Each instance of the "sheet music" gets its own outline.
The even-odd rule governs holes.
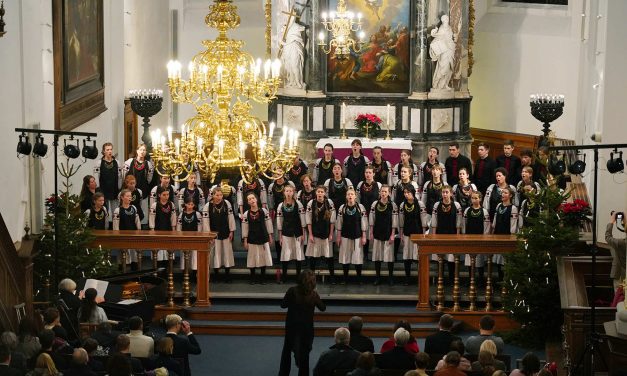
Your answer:
[[[105,281],[93,279],[87,279],[85,283],[84,290],[86,290],[89,288],[93,288],[97,290],[97,297],[101,297],[104,298],[106,292],[108,287],[109,283],[108,281]]]
[[[140,302],[141,302],[141,300],[135,299],[126,299],[118,302],[117,304],[129,305],[134,304]]]

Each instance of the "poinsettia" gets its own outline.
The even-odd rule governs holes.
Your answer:
[[[564,223],[569,226],[578,227],[584,222],[589,221],[589,217],[592,213],[590,205],[585,201],[580,199],[576,199],[571,202],[566,202],[561,205],[560,210],[561,217]]]
[[[380,117],[375,114],[361,114],[357,116],[354,122],[357,129],[359,129],[361,133],[370,137],[375,137],[380,128],[382,121]]]

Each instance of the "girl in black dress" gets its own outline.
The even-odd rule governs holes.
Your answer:
[[[187,183],[183,182],[183,186],[179,190],[177,195],[178,201],[177,209],[182,210],[187,197],[191,197],[195,206],[197,210],[204,207],[205,201],[205,197],[203,192],[197,184],[197,178],[196,174],[189,174],[187,178]]]
[[[333,176],[324,183],[327,189],[328,194],[328,198],[332,201],[336,209],[346,203],[346,193],[349,187],[353,187],[352,182],[347,178],[343,177],[342,166],[337,162],[333,167]]]
[[[518,230],[518,210],[516,206],[512,204],[512,199],[515,194],[515,190],[509,187],[501,190],[501,202],[497,205],[492,223],[492,234],[516,234]],[[503,272],[502,267],[504,264],[504,257],[500,254],[495,254],[493,257],[493,261],[497,266],[499,281],[503,280]]]
[[[132,198],[131,191],[127,189],[123,189],[120,193],[120,206],[115,209],[113,217],[113,230],[141,230],[141,225],[138,210],[135,206],[131,204]],[[138,270],[137,255],[136,251],[125,250],[121,252],[127,252],[128,258],[127,256],[126,264],[130,264],[132,270]]]
[[[87,175],[83,177],[83,182],[80,195],[81,205],[81,209],[83,212],[87,210],[92,207],[93,201],[93,196],[96,192],[100,192],[100,190],[97,186],[96,179],[91,175]]]
[[[326,197],[326,187],[319,185],[316,189],[316,198],[308,203],[306,213],[306,220],[309,234],[306,254],[309,259],[310,269],[315,272],[317,260],[322,257],[326,259],[332,283],[334,283],[334,267],[332,247],[330,243],[333,238],[334,226],[336,219],[336,211],[332,201]]]
[[[326,181],[332,177],[332,169],[335,163],[340,163],[340,161],[334,157],[333,153],[334,149],[333,144],[328,143],[323,146],[323,152],[324,154],[322,158],[318,158],[315,162],[312,177],[314,185],[323,185]]]
[[[93,196],[92,207],[85,211],[85,215],[87,216],[88,220],[87,226],[91,228],[99,230],[103,230],[107,229],[109,216],[107,209],[105,205],[105,198],[104,194],[100,192],[96,192]]]
[[[184,201],[183,208],[178,217],[176,229],[178,231],[186,231],[203,232],[202,215],[197,209],[194,198],[193,196],[185,196]],[[190,269],[194,275],[197,268],[197,251],[192,251],[190,259]],[[185,270],[185,262],[184,257],[181,257],[181,269]],[[189,278],[195,281],[195,276]]]
[[[244,241],[244,247],[247,251],[247,266],[250,270],[251,279],[249,283],[253,284],[258,283],[265,284],[265,277],[266,266],[273,266],[270,250],[270,244],[272,243],[273,225],[268,210],[259,207],[258,199],[255,193],[249,192],[246,196],[246,201],[250,209],[245,212],[243,216],[242,227],[242,234]],[[260,268],[261,275],[258,281],[255,277],[256,268]]]
[[[136,188],[136,178],[132,175],[127,175],[124,179],[123,185],[122,186],[122,190],[126,189],[131,192],[131,204],[137,209],[140,221],[143,221],[145,214],[141,206],[142,202],[142,196],[143,192],[140,189]],[[121,201],[121,192],[118,196],[120,203]]]
[[[363,155],[362,148],[362,142],[358,139],[354,139],[351,144],[352,150],[352,154],[346,157],[344,161],[344,173],[346,178],[350,180],[353,186],[357,186],[358,183],[364,180],[364,171],[366,167],[370,162],[368,158]]]
[[[276,217],[278,236],[280,244],[280,259],[282,267],[281,284],[286,281],[288,269],[288,265],[291,260],[295,260],[296,266],[296,275],[300,275],[302,262],[305,259],[302,244],[304,236],[306,224],[305,215],[305,206],[300,202],[295,200],[294,193],[295,188],[291,185],[286,185],[284,191],[284,200],[277,206],[277,217]]]
[[[171,231],[176,230],[177,220],[176,211],[174,205],[170,199],[170,191],[165,187],[161,186],[157,186],[157,201],[151,205],[149,217],[149,226],[150,230],[158,230]],[[166,250],[159,250],[157,256],[158,263],[159,267],[167,267],[168,253]]]
[[[148,211],[149,208],[148,199],[151,189],[154,171],[154,166],[151,161],[145,159],[147,151],[145,144],[142,143],[138,145],[136,152],[136,156],[125,161],[123,174],[126,176],[131,175],[135,176],[137,183],[137,188],[142,192],[141,209],[144,213]],[[145,223],[143,219],[141,223]]]
[[[488,211],[481,206],[482,200],[482,193],[474,189],[470,196],[471,200],[471,206],[466,208],[463,212],[462,233],[465,234],[490,234],[491,228],[491,224]],[[485,255],[477,255],[475,263],[479,277],[479,284],[483,284],[485,259]],[[471,263],[470,256],[467,254],[465,257],[465,266],[471,267]],[[462,184],[461,175],[461,169],[460,172],[460,184]]]
[[[405,286],[409,285],[412,263],[418,262],[418,252],[417,245],[412,242],[410,238],[412,234],[421,234],[426,233],[428,226],[428,219],[427,212],[422,202],[416,199],[415,195],[415,191],[412,186],[408,186],[404,190],[405,201],[402,202],[399,209],[399,233],[402,237],[402,251],[405,273]]]
[[[379,197],[379,192],[383,184],[375,180],[375,171],[374,166],[370,165],[365,168],[365,180],[359,183],[356,190],[358,202],[363,205],[366,211],[366,217],[369,218],[370,210],[373,202],[375,202]],[[363,247],[363,256],[364,260],[368,260],[368,251],[370,244],[369,238],[367,238],[366,243]]]
[[[453,185],[453,192],[454,200],[459,203],[463,211],[472,205],[471,198],[471,194],[477,190],[476,186],[470,182],[468,170],[463,167],[459,169],[458,176],[459,177],[458,184]]]
[[[292,182],[296,187],[296,191],[302,189],[302,185],[301,180],[302,176],[308,173],[308,167],[307,163],[300,158],[300,155],[296,155],[292,167],[288,170],[286,174],[288,180]]]
[[[118,162],[113,155],[113,143],[107,142],[102,145],[102,158],[95,163],[93,171],[97,186],[101,189],[105,196],[107,212],[111,214],[118,205],[118,196],[123,180],[123,163]]]
[[[230,268],[234,266],[233,244],[234,234],[236,227],[232,204],[224,198],[224,194],[223,187],[216,186],[211,189],[211,200],[207,203],[203,209],[203,225],[204,231],[210,232],[216,232],[217,236],[213,244],[213,252],[212,267],[214,271],[214,281],[216,280],[220,268],[224,266],[225,274],[225,282],[230,284]]]
[[[436,203],[434,206],[431,218],[431,233],[436,234],[460,234],[462,225],[462,213],[460,204],[452,200],[452,188],[446,184],[441,190],[442,200]],[[454,257],[451,253],[446,256],[448,260],[449,282],[452,284],[454,277]],[[439,256],[433,254],[432,259],[437,261]]]

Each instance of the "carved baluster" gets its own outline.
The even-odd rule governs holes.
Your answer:
[[[442,311],[444,307],[444,294],[443,271],[443,259],[442,255],[438,255],[438,271],[437,294],[437,300],[438,300],[436,309],[439,311]]]
[[[174,253],[172,250],[168,250],[168,302],[168,306],[173,307],[174,305],[174,278],[173,274],[174,264]]]
[[[459,273],[460,259],[459,255],[454,255],[454,275],[453,298],[453,311],[457,313],[460,309],[459,302],[460,295],[459,280]]]
[[[152,250],[152,265],[154,270],[156,270],[158,267],[158,250]],[[156,272],[155,275],[156,277]]]
[[[505,310],[503,306],[503,303],[507,294],[507,290],[506,285],[503,281],[501,291],[501,309],[499,310],[503,311]]]
[[[183,306],[188,307],[190,306],[190,283],[189,279],[190,265],[191,259],[189,250],[184,250],[183,253],[184,262],[183,285],[183,291],[182,289],[183,297]]]
[[[470,305],[469,310],[471,311],[475,311],[476,309],[476,292],[475,279],[474,274],[475,276],[476,255],[470,255],[470,284],[469,295]]]
[[[121,252],[120,250],[121,257],[122,273],[126,273],[127,269],[127,259],[129,255],[128,254],[129,251],[127,250],[122,250]]]
[[[142,270],[143,255],[143,251],[139,250],[137,251],[136,251],[138,267],[138,270]]]
[[[485,310],[489,312],[492,311],[492,291],[493,293],[492,284],[492,257],[491,255],[487,255],[487,273],[485,293],[486,306]]]

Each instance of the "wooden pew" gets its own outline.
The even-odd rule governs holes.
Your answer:
[[[417,310],[431,311],[429,302],[430,292],[429,265],[430,255],[435,254],[439,255],[450,254],[455,254],[455,278],[453,290],[454,312],[459,311],[459,268],[460,264],[459,259],[460,255],[471,254],[470,303],[470,311],[475,310],[476,291],[474,277],[474,263],[477,255],[488,255],[509,253],[515,250],[517,242],[516,235],[467,235],[445,234],[413,234],[410,239],[418,245],[419,263],[419,288]],[[438,300],[437,310],[442,311],[444,302],[443,279],[443,259],[439,256],[437,296]],[[491,299],[492,295],[491,266],[491,258],[488,256],[487,267],[486,294],[486,311],[492,311]]]
[[[190,288],[189,279],[190,251],[196,250],[198,266],[197,275],[196,300],[195,307],[206,307],[211,305],[209,297],[209,265],[211,245],[216,236],[216,233],[201,232],[125,230],[114,231],[102,230],[93,230],[95,238],[88,246],[92,248],[111,249],[118,249],[153,250],[153,262],[156,269],[156,251],[161,250],[167,250],[169,262],[168,269],[168,305],[173,307],[174,285],[173,271],[174,251],[183,251],[186,267],[184,275],[183,291],[184,305],[189,305]],[[124,273],[126,268],[126,252],[122,252],[122,266]]]

